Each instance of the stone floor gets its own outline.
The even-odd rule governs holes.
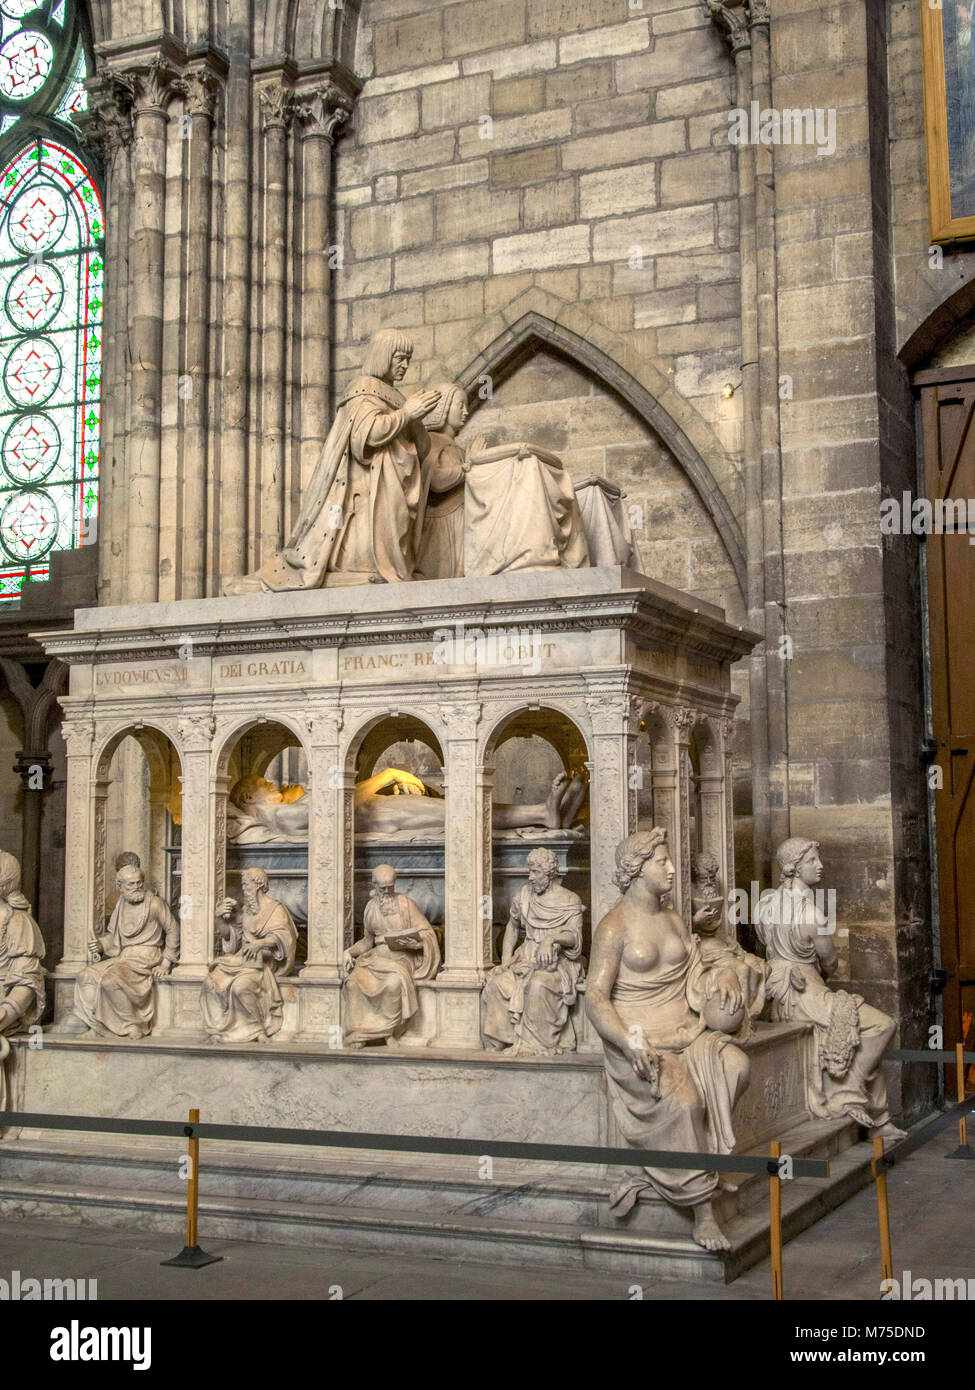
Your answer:
[[[21,1277],[98,1278],[98,1299],[245,1299],[271,1296],[278,1299],[441,1300],[612,1300],[634,1298],[633,1281],[619,1276],[418,1260],[207,1239],[203,1230],[200,1243],[223,1261],[198,1272],[164,1268],[158,1262],[177,1253],[182,1240],[176,1232],[171,1242],[134,1233],[40,1221],[0,1221],[0,1279],[19,1269]],[[908,1268],[915,1278],[975,1278],[975,1163],[945,1161],[958,1142],[954,1128],[942,1132],[889,1173],[889,1191],[895,1275]],[[784,1247],[785,1298],[835,1300],[876,1300],[880,1274],[875,1190],[871,1186]],[[653,1300],[768,1300],[771,1285],[767,1259],[729,1286],[658,1283],[644,1286],[643,1298]]]

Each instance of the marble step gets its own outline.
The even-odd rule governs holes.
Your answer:
[[[496,1163],[494,1177],[485,1183],[450,1168],[457,1160],[423,1164],[384,1161],[378,1170],[375,1155],[291,1154],[251,1152],[231,1159],[228,1145],[205,1144],[201,1164],[201,1242],[227,1238],[415,1254],[443,1258],[598,1269],[636,1278],[731,1279],[757,1261],[768,1249],[767,1184],[757,1176],[734,1199],[722,1197],[724,1223],[733,1248],[723,1257],[703,1250],[691,1239],[691,1216],[656,1199],[640,1203],[625,1223],[614,1222],[605,1211],[610,1180],[599,1169],[569,1173],[542,1164],[526,1179],[526,1165]],[[186,1188],[178,1177],[173,1143],[152,1141],[153,1153],[121,1143],[92,1143],[74,1139],[56,1146],[29,1139],[0,1143],[0,1213],[169,1232],[180,1238]],[[831,1158],[832,1178],[826,1183],[803,1179],[783,1185],[784,1235],[788,1240],[869,1181],[870,1144],[857,1144]],[[848,1134],[796,1133],[786,1147],[794,1154],[844,1142]]]
[[[605,1167],[493,1160],[489,1177],[476,1157],[427,1156],[281,1147],[264,1144],[235,1144],[204,1142],[201,1157],[201,1191],[206,1195],[261,1200],[271,1196],[283,1200],[435,1213],[494,1214],[507,1218],[617,1227],[607,1208],[608,1195],[617,1180],[617,1171]],[[186,1185],[177,1172],[183,1141],[61,1134],[39,1132],[0,1146],[0,1179],[15,1176],[38,1183],[59,1180],[67,1164],[76,1165],[85,1185],[123,1192],[134,1190],[183,1193]],[[856,1141],[856,1126],[818,1122],[794,1127],[785,1136],[785,1150],[796,1157],[828,1157]],[[687,1217],[648,1193],[627,1221],[645,1230],[666,1234],[683,1234]],[[719,1215],[726,1220],[765,1200],[767,1186],[763,1175],[741,1175],[739,1192],[720,1195]]]

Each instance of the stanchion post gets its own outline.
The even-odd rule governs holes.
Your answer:
[[[778,1173],[778,1161],[781,1156],[781,1145],[779,1141],[772,1141],[770,1145],[770,1158],[775,1161],[775,1172],[769,1167],[770,1233],[770,1248],[773,1300],[781,1301],[783,1297],[782,1240],[781,1211],[781,1179]]]
[[[882,1279],[886,1281],[893,1281],[892,1251],[890,1231],[886,1166],[884,1162],[884,1140],[878,1137],[873,1139],[874,1160],[871,1166],[877,1189],[878,1217],[881,1253]]]
[[[968,1142],[966,1117],[963,1111],[959,1117],[959,1144],[955,1151],[946,1156],[951,1159],[975,1160],[975,1152],[971,1148]],[[955,1047],[956,1061],[956,1081],[957,1101],[961,1106],[965,1100],[965,1079],[964,1046],[963,1042],[958,1042]]]
[[[190,1109],[189,1122],[184,1131],[189,1140],[188,1149],[189,1171],[187,1177],[186,1243],[178,1256],[160,1263],[167,1266],[198,1269],[220,1261],[223,1257],[211,1255],[201,1249],[198,1243],[199,1154],[199,1140],[197,1130],[200,1119],[199,1109]]]

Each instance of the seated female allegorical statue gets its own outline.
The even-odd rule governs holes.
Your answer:
[[[663,907],[662,900],[672,889],[674,874],[664,829],[631,834],[616,847],[617,882],[623,897],[603,918],[594,933],[586,996],[587,1013],[603,1041],[605,1065],[619,1129],[627,1142],[639,1148],[704,1153],[729,1153],[734,1149],[733,1109],[748,1083],[749,1061],[728,1035],[739,1027],[746,1011],[737,973],[725,966],[705,966],[698,941],[675,911]],[[610,1197],[610,1208],[616,1216],[625,1216],[644,1190],[654,1191],[672,1204],[692,1210],[694,1239],[710,1251],[730,1248],[716,1220],[711,1204],[719,1183],[716,1171],[650,1168],[628,1169]]]

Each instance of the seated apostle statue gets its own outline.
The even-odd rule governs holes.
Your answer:
[[[521,887],[513,898],[503,938],[501,964],[493,969],[485,981],[481,999],[481,1032],[486,1048],[515,1054],[556,1054],[576,1048],[576,1036],[570,1013],[584,972],[581,956],[584,905],[578,895],[560,885],[558,860],[551,850],[539,847],[527,855],[528,884]],[[520,928],[525,940],[516,945]]]
[[[766,990],[775,1020],[803,1020],[814,1024],[816,1048],[806,1096],[812,1113],[822,1119],[850,1118],[868,1129],[872,1137],[901,1138],[904,1134],[891,1120],[882,1068],[883,1057],[897,1026],[891,1017],[865,1002],[860,995],[830,988],[826,981],[836,971],[838,960],[828,919],[815,900],[814,887],[821,879],[823,868],[817,841],[792,837],[781,844],[775,854],[782,874],[779,888],[765,891],[759,901],[756,930],[766,949]]]
[[[10,1049],[5,1035],[21,1032],[37,1022],[43,1012],[45,1000],[44,969],[41,962],[46,949],[38,925],[32,916],[30,904],[20,890],[20,864],[12,854],[0,850],[0,1109],[6,1108],[6,1081],[3,1063]]]
[[[115,883],[120,895],[105,933],[89,944],[89,964],[80,971],[75,983],[73,1013],[62,1030],[73,1034],[88,1031],[89,1036],[141,1038],[150,1033],[154,1018],[153,982],[169,973],[179,956],[179,926],[163,899],[146,889],[144,870],[128,864],[119,871]]]
[[[224,955],[214,964],[201,989],[201,1008],[205,1027],[211,1042],[244,1042],[267,1041],[280,1031],[283,1017],[283,1001],[278,978],[292,973],[298,937],[296,927],[285,906],[269,896],[269,879],[264,868],[246,868],[242,874],[243,905],[237,921],[238,904],[231,897],[224,900],[218,910],[218,928]]]
[[[345,1045],[359,1050],[366,1042],[384,1040],[391,1046],[418,1010],[419,1004],[415,981],[432,979],[441,965],[441,952],[436,932],[411,897],[395,892],[396,871],[391,865],[379,865],[372,871],[372,893],[364,911],[364,936],[343,954],[341,968],[345,981],[342,992],[342,1025]]]

